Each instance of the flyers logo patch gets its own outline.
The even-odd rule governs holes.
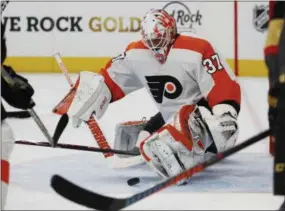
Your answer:
[[[144,78],[146,78],[149,89],[157,103],[162,103],[163,99],[163,97],[165,97],[169,99],[174,99],[178,98],[181,94],[183,90],[183,88],[181,84],[175,77],[169,76],[147,76]]]

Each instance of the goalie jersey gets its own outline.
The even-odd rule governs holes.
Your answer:
[[[160,64],[153,55],[151,51],[140,40],[129,44],[124,53],[110,60],[106,66],[101,70],[100,74],[104,76],[105,81],[112,94],[112,101],[118,100],[130,93],[144,87],[152,97],[154,102],[161,113],[166,122],[184,105],[195,104],[202,99],[206,99],[210,107],[212,107],[218,104],[226,103],[232,105],[239,113],[241,97],[240,87],[231,69],[225,60],[207,40],[196,37],[192,37],[184,35],[178,35],[171,47],[168,53],[166,63]]]

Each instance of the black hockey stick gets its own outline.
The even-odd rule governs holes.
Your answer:
[[[69,118],[67,114],[63,114],[60,119],[56,127],[53,137],[53,142],[54,146],[57,146],[58,142],[59,139],[67,125],[69,121]]]
[[[67,125],[69,121],[69,118],[67,114],[63,114],[60,119],[55,130],[52,140],[55,147],[56,148],[69,149],[74,150],[87,151],[94,152],[109,153],[125,155],[137,156],[140,155],[138,148],[134,148],[133,150],[129,151],[120,150],[112,149],[103,149],[94,147],[78,145],[66,144],[62,144],[58,143],[58,141],[60,137]],[[16,144],[28,145],[32,146],[51,147],[51,145],[47,142],[40,142],[22,141],[18,140],[20,141],[15,141]]]
[[[56,148],[67,149],[85,151],[94,152],[107,153],[111,153],[109,152],[116,154],[127,155],[136,156],[141,154],[137,151],[127,151],[112,149],[103,149],[94,147],[78,145],[64,144],[59,143],[54,147]],[[22,141],[17,141],[14,143],[18,144],[35,146],[46,147],[51,147],[49,143],[47,142],[40,142]]]
[[[270,130],[265,130],[267,131],[262,132],[243,142],[224,152],[219,153],[211,159],[195,166],[185,171],[154,186],[144,191],[129,197],[120,199],[106,196],[84,189],[76,185],[62,177],[58,175],[54,175],[51,179],[51,186],[57,193],[66,198],[76,203],[80,204],[89,208],[100,210],[119,210],[127,207],[141,200],[170,186],[175,184],[183,179],[188,179],[193,175],[204,170],[204,169],[217,163],[229,156],[257,142],[265,138],[270,135]]]
[[[51,139],[51,143],[47,142],[38,142],[22,141],[15,141],[16,144],[30,145],[41,146],[51,147],[52,146],[56,146],[59,139],[64,130],[68,123],[69,118],[68,117],[67,115],[62,115],[56,127],[53,137],[50,137],[48,134],[50,141]]]
[[[37,124],[39,128],[42,132],[49,142],[49,144],[53,147],[55,147],[55,140],[54,142],[53,137],[51,137],[47,129],[37,114],[33,108],[29,108],[31,109],[28,109],[28,111],[33,119],[34,119],[35,123]]]
[[[21,119],[30,118],[31,116],[29,112],[27,111],[9,111],[6,113],[8,118],[16,118]]]

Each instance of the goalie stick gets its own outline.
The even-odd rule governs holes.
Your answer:
[[[112,149],[103,149],[94,147],[78,145],[68,144],[63,144],[59,143],[54,147],[56,148],[67,149],[76,150],[93,152],[110,153],[116,154],[127,155],[135,156],[139,155],[139,152],[137,151],[127,151]],[[17,144],[27,145],[43,147],[51,147],[49,143],[47,142],[39,142],[23,141],[19,141],[21,140],[14,142]]]
[[[57,125],[53,136],[53,141],[55,142],[53,142],[55,147],[57,146],[58,142],[59,139],[67,125],[69,121],[69,118],[67,114],[63,114],[65,115],[62,115]]]
[[[53,143],[56,148],[69,149],[74,150],[89,151],[93,152],[110,153],[116,154],[127,155],[135,156],[140,155],[138,148],[128,151],[112,149],[103,149],[94,147],[78,145],[66,144],[59,144],[57,143],[60,137],[67,125],[69,121],[69,118],[67,114],[63,114],[60,119],[57,125],[52,140],[53,138]],[[17,144],[34,146],[45,147],[51,147],[51,145],[47,142],[35,142],[18,140],[18,141],[14,142]]]
[[[99,147],[102,149],[111,149],[103,133],[98,124],[93,116],[91,116],[89,120],[86,122],[89,127],[90,130]],[[55,53],[57,54],[54,54],[54,58],[55,58],[61,71],[62,71],[70,86],[71,88],[74,85],[69,75],[68,76],[68,71],[63,62],[61,58],[59,53]],[[105,153],[103,154],[105,158],[112,157],[114,154],[110,152],[109,153]],[[60,105],[57,105],[53,111],[56,113],[57,109],[56,108]]]
[[[132,196],[125,198],[115,198],[102,195],[82,188],[76,185],[62,177],[58,175],[54,175],[51,179],[51,186],[57,193],[66,198],[76,203],[80,204],[89,208],[100,210],[119,210],[127,207],[145,198],[166,188],[175,184],[183,179],[187,179],[197,173],[202,171],[207,168],[219,162],[225,158],[265,138],[270,135],[270,130],[266,130],[239,144],[223,152],[218,153],[215,157],[202,163],[190,168],[185,171],[158,184],[142,192],[136,194]]]
[[[67,114],[63,114],[60,119],[57,125],[52,139],[53,141],[53,145],[57,148],[68,149],[86,151],[98,152],[105,153],[109,153],[127,155],[136,156],[140,154],[139,150],[127,151],[112,149],[104,149],[86,146],[77,145],[65,144],[59,144],[57,143],[60,137],[67,125],[69,121],[69,118]],[[51,147],[50,143],[46,142],[41,142],[21,141],[15,141],[16,144],[28,145],[35,146],[47,147]]]

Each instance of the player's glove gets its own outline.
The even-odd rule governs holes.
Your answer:
[[[35,104],[32,100],[32,96],[34,95],[34,91],[33,87],[29,84],[28,80],[22,76],[18,75],[12,68],[13,67],[3,65],[1,69],[1,74],[2,72],[1,79],[2,95],[5,100],[8,103],[12,106],[19,109],[27,109],[31,108],[35,106]]]

